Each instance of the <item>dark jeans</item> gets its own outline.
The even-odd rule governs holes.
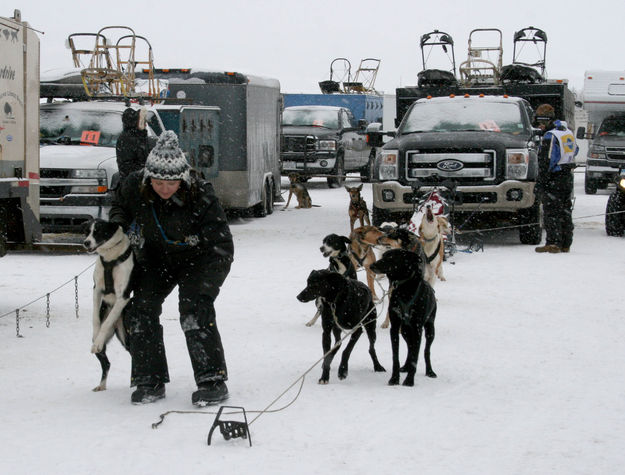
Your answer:
[[[227,371],[223,347],[216,323],[216,317],[213,302],[230,269],[230,263],[210,263],[197,259],[190,261],[171,259],[166,259],[157,265],[144,264],[138,267],[134,292],[124,319],[128,335],[129,350],[132,358],[131,386],[170,382],[163,340],[163,331],[159,319],[162,312],[162,303],[177,284],[179,288],[179,301],[180,323],[185,335],[188,350],[197,384],[217,380],[227,380]]]

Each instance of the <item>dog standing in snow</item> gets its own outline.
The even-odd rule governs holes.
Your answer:
[[[121,317],[124,309],[129,300],[132,289],[132,275],[135,261],[129,239],[118,224],[108,222],[97,218],[90,224],[83,244],[87,251],[97,253],[99,257],[96,261],[93,276],[94,281],[93,296],[93,335],[91,352],[95,354],[102,367],[101,383],[92,390],[97,391],[105,390],[110,363],[106,355],[106,345],[115,334],[128,351],[127,336]]]

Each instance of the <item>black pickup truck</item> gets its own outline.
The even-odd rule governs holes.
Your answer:
[[[329,187],[338,187],[342,185],[346,172],[359,172],[364,180],[369,179],[376,150],[370,146],[367,133],[370,127],[379,127],[381,124],[373,124],[368,128],[364,120],[356,124],[352,113],[348,108],[332,106],[308,105],[287,107],[283,110],[281,144],[281,174],[297,173],[303,179],[313,176],[326,176]]]
[[[517,97],[480,95],[473,96],[463,95],[419,99],[410,106],[397,130],[393,139],[384,145],[375,161],[373,191],[373,224],[378,226],[385,221],[406,222],[413,213],[413,204],[435,186],[452,183],[456,194],[454,217],[457,223],[463,222],[463,216],[471,216],[472,221],[487,221],[491,226],[507,220],[514,224],[540,223],[540,205],[535,199],[534,189],[537,172],[537,148],[540,138],[537,130],[532,127],[533,111],[529,102]],[[541,240],[541,224],[519,227],[521,243],[536,244]]]

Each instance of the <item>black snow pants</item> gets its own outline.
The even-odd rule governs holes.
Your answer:
[[[134,287],[134,293],[124,317],[124,321],[128,334],[129,350],[132,358],[131,385],[150,385],[169,382],[169,375],[163,339],[163,330],[159,320],[162,310],[162,304],[177,284],[179,288],[179,303],[180,323],[185,335],[187,347],[197,384],[210,381],[227,380],[227,371],[223,347],[216,323],[216,316],[213,303],[230,269],[230,262],[209,263],[197,258],[191,259],[170,258],[166,256],[157,263],[144,261],[135,268],[136,276]]]
[[[546,245],[555,245],[561,248],[570,248],[573,240],[573,233],[574,227],[572,217],[572,205],[573,175],[569,170],[565,172],[557,172],[551,174],[550,179],[543,196],[543,209],[544,225],[546,233]]]

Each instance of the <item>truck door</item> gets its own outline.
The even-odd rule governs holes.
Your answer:
[[[179,125],[179,139],[180,145],[192,167],[199,171],[204,178],[208,179],[217,177],[219,172],[219,136],[220,108],[216,107],[190,106],[182,106],[180,110]]]
[[[345,146],[345,155],[344,159],[345,163],[345,170],[350,171],[360,168],[362,165],[364,150],[366,147],[365,136],[358,133],[354,119],[351,112],[343,110],[340,115],[341,127],[344,131],[343,135],[343,139]]]

